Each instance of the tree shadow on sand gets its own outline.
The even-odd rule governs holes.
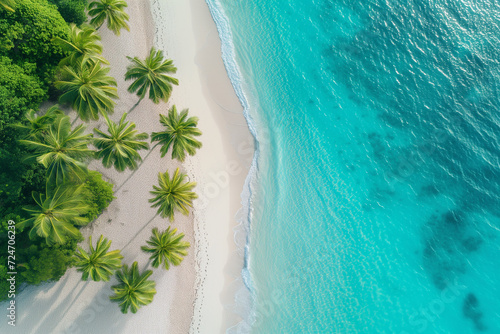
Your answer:
[[[160,143],[157,143],[151,148],[147,154],[142,160],[136,169],[131,172],[130,174],[114,191],[116,193],[130,180],[141,167],[148,158],[150,155],[159,144]]]

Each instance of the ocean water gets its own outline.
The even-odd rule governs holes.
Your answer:
[[[259,142],[252,175],[246,267],[243,273],[252,301],[244,320],[228,333],[500,333],[500,94],[500,3],[496,1],[445,0],[207,0],[223,40],[225,61],[233,83],[245,107],[250,126]]]

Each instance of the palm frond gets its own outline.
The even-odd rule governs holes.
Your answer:
[[[175,266],[179,265],[187,254],[187,250],[190,246],[189,242],[182,241],[184,235],[183,233],[177,234],[177,229],[171,230],[170,226],[166,230],[160,233],[156,227],[152,231],[152,235],[147,242],[148,246],[142,246],[141,248],[144,252],[151,253],[150,259],[153,260],[152,264],[154,268],[158,268],[161,264],[167,271],[170,267],[170,263]]]
[[[113,165],[119,171],[124,171],[127,167],[133,170],[137,168],[137,162],[142,160],[137,150],[150,148],[148,144],[144,142],[148,137],[148,133],[139,133],[135,128],[135,124],[125,121],[127,114],[125,113],[117,124],[105,116],[108,127],[108,134],[98,129],[94,129],[95,136],[94,140],[94,144],[98,149],[97,157],[102,160],[104,166],[108,168]]]
[[[187,176],[179,171],[178,167],[172,177],[170,178],[168,171],[159,174],[158,178],[159,186],[153,186],[153,191],[149,192],[155,196],[149,200],[153,207],[156,208],[161,217],[173,220],[175,211],[179,211],[185,215],[189,215],[189,208],[192,207],[192,201],[198,197],[195,192],[190,191],[196,186],[196,182],[183,181]]]
[[[81,235],[75,225],[82,225],[89,221],[82,216],[89,211],[88,205],[82,200],[81,193],[82,187],[75,187],[71,185],[62,185],[53,189],[48,186],[45,194],[32,194],[34,200],[37,205],[31,208],[22,208],[29,213],[32,217],[17,224],[21,228],[32,226],[28,236],[32,239],[36,236],[43,237],[48,245],[57,244],[63,244],[71,237],[77,237]]]
[[[116,276],[117,277],[119,284],[112,286],[115,295],[109,296],[111,301],[119,303],[120,308],[122,313],[127,313],[129,309],[135,314],[139,308],[152,302],[156,293],[154,281],[148,279],[152,274],[152,270],[147,270],[140,274],[137,262],[134,262],[130,268],[124,264],[121,270],[117,271]]]
[[[172,85],[179,85],[178,80],[167,74],[176,74],[177,68],[173,65],[173,61],[169,59],[165,59],[161,50],[157,50],[153,47],[144,61],[136,57],[127,57],[132,63],[127,67],[127,71],[125,75],[125,80],[133,80],[132,84],[129,86],[128,91],[137,94],[142,100],[146,95],[149,90],[149,98],[155,103],[162,101],[167,102],[172,92]]]
[[[182,162],[186,159],[186,153],[191,156],[195,154],[197,149],[202,148],[202,143],[194,138],[203,134],[197,127],[198,119],[197,117],[188,117],[188,109],[184,109],[180,114],[178,113],[175,104],[169,111],[167,116],[160,114],[160,122],[165,128],[165,130],[161,132],[153,132],[151,138],[152,142],[157,140],[162,146],[160,151],[163,158],[172,146],[172,159],[177,159]]]
[[[119,250],[108,252],[111,245],[111,241],[101,235],[94,249],[91,235],[89,238],[89,247],[90,251],[87,252],[78,246],[78,252],[74,253],[78,260],[76,264],[78,271],[82,272],[82,280],[86,281],[89,277],[94,281],[108,281],[113,272],[121,267],[121,261],[123,258]]]

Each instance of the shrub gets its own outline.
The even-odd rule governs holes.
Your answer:
[[[56,5],[61,15],[67,23],[75,23],[76,25],[80,25],[87,20],[87,16],[85,11],[87,4],[87,0],[48,0],[52,3]]]
[[[54,37],[67,38],[68,32],[68,26],[58,11],[56,6],[48,3],[47,0],[16,0],[16,12],[0,11],[0,54],[11,58],[13,62],[19,65],[26,63],[30,63],[35,64],[36,72],[42,81],[47,84],[51,84],[55,70],[59,62],[64,56],[62,49],[53,41]]]
[[[84,185],[84,193],[86,197],[88,205],[90,205],[91,209],[86,216],[91,221],[97,218],[102,211],[108,207],[111,201],[115,198],[113,195],[113,184],[107,182],[102,179],[102,174],[96,171],[90,171]]]

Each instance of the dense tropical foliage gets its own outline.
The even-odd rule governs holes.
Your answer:
[[[138,267],[138,263],[134,262],[130,268],[126,265],[123,265],[122,270],[116,272],[116,277],[119,283],[117,285],[111,286],[115,294],[109,297],[113,301],[119,303],[122,313],[128,313],[129,308],[132,313],[136,313],[139,308],[152,302],[153,298],[156,293],[155,286],[156,285],[154,281],[148,279],[152,274],[152,270],[147,270],[140,274]]]
[[[150,258],[152,261],[152,267],[157,268],[161,265],[167,270],[169,269],[171,264],[175,266],[179,265],[187,254],[187,250],[190,246],[189,242],[183,241],[184,235],[183,233],[177,234],[177,229],[172,229],[169,226],[166,230],[160,233],[156,227],[152,231],[152,235],[147,242],[147,246],[140,247],[143,251],[151,254]]]
[[[92,236],[89,237],[89,253],[78,246],[78,252],[75,254],[78,259],[76,266],[81,273],[82,271],[82,280],[87,281],[89,277],[94,281],[108,281],[113,272],[120,268],[121,268],[121,261],[123,257],[118,250],[108,252],[111,245],[111,241],[101,235],[94,249],[92,242]]]
[[[137,94],[142,100],[146,95],[149,90],[149,97],[154,103],[158,103],[162,100],[166,102],[169,98],[172,92],[173,85],[179,85],[178,80],[168,75],[176,73],[177,69],[173,64],[172,60],[164,58],[163,51],[157,50],[153,47],[144,61],[136,57],[127,57],[132,63],[127,67],[127,71],[125,75],[125,80],[133,80],[133,83],[129,86],[128,91]]]
[[[165,130],[158,132],[153,132],[151,138],[152,141],[157,141],[162,145],[161,150],[161,155],[163,158],[170,148],[172,148],[172,159],[177,159],[182,162],[186,159],[186,153],[192,156],[196,153],[196,149],[200,149],[203,144],[194,137],[199,136],[203,133],[197,128],[198,118],[196,117],[188,117],[188,109],[184,109],[180,114],[178,113],[175,104],[169,111],[167,116],[160,114],[160,123],[164,126]]]
[[[87,0],[15,0],[15,12],[0,9],[0,244],[7,244],[7,222],[12,219],[16,224],[16,242],[17,284],[38,284],[45,281],[58,280],[75,261],[76,244],[82,240],[78,224],[92,221],[108,206],[113,197],[112,185],[103,180],[100,173],[92,171],[85,173],[83,178],[61,186],[51,181],[47,166],[56,166],[57,156],[66,155],[80,162],[79,154],[74,155],[75,141],[73,135],[84,136],[75,129],[60,131],[57,136],[56,125],[64,125],[60,129],[68,129],[68,122],[62,119],[63,113],[55,106],[46,111],[40,109],[40,104],[48,98],[57,99],[57,92],[54,88],[55,74],[60,71],[58,65],[63,58],[69,55],[57,41],[68,40],[71,29],[64,20],[78,24],[85,20],[84,6]],[[6,274],[7,252],[6,247],[0,250],[0,300],[7,298]],[[60,152],[50,152],[51,144],[61,144]],[[79,15],[80,19],[67,19],[74,14]],[[26,145],[19,140],[23,140],[36,143]],[[68,9],[62,17],[58,10]],[[89,157],[81,160],[83,164],[93,153],[89,152]],[[31,155],[34,159],[25,159]],[[72,196],[78,191],[80,195]],[[69,152],[61,152],[69,148]]]
[[[73,23],[79,25],[86,21],[87,17],[85,12],[87,5],[87,0],[48,0],[57,6],[58,10],[65,21],[69,23]]]
[[[196,185],[196,182],[184,181],[188,176],[180,172],[178,167],[171,179],[167,170],[165,173],[159,173],[158,178],[159,186],[153,186],[154,190],[150,192],[154,197],[149,200],[153,207],[158,208],[157,210],[161,217],[173,220],[175,211],[179,211],[185,215],[189,215],[189,207],[192,207],[192,201],[197,198],[197,194],[191,191]]]
[[[103,164],[106,168],[113,166],[119,171],[124,171],[127,167],[133,169],[137,169],[137,162],[142,160],[138,152],[141,149],[148,149],[149,145],[143,141],[149,137],[147,133],[139,133],[135,128],[135,124],[125,121],[127,114],[125,113],[117,124],[106,117],[106,122],[108,126],[108,134],[98,129],[94,129],[95,136],[94,145],[98,148],[97,157],[101,159]]]
[[[13,63],[23,68],[24,70],[37,75],[47,89],[50,84],[59,62],[64,56],[63,50],[53,41],[55,37],[66,38],[68,33],[68,28],[66,23],[54,5],[48,3],[47,0],[16,0],[16,7],[14,12],[0,10],[0,55],[5,56],[11,59]]]
[[[12,12],[14,12],[15,5],[15,1],[13,0],[0,0],[0,9],[3,9]]]

